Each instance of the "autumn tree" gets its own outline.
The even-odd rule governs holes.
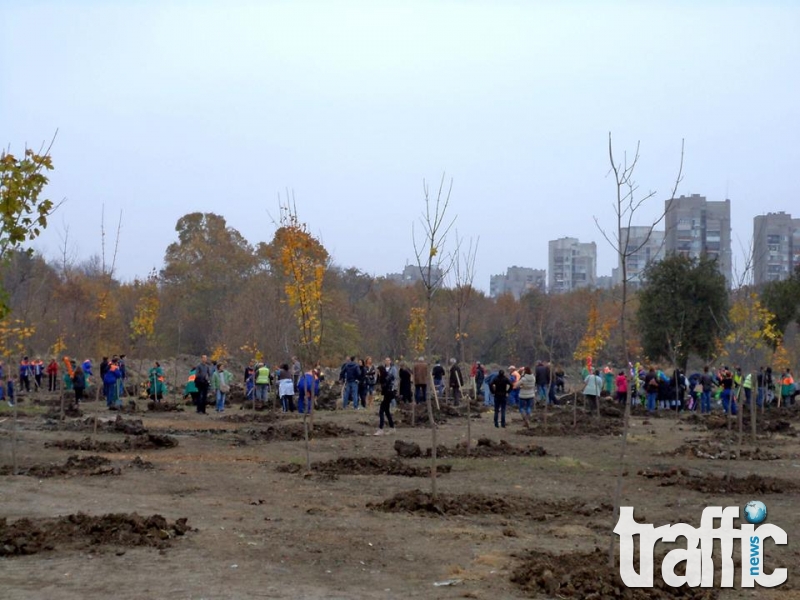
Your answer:
[[[299,346],[297,354],[304,362],[312,364],[319,360],[324,329],[322,310],[324,276],[329,260],[329,254],[322,245],[308,230],[307,225],[299,220],[295,206],[288,204],[281,206],[280,227],[274,236],[279,248],[279,259],[284,278],[284,291],[288,304],[292,308],[299,331]]]
[[[54,169],[49,147],[38,153],[26,148],[21,158],[3,150],[0,153],[0,266],[4,265],[9,252],[18,249],[26,243],[35,239],[47,225],[47,220],[54,208],[52,200],[40,198],[48,179],[47,172]],[[0,288],[0,330],[2,330],[2,350],[9,351],[8,345],[11,340],[20,345],[31,334],[30,327],[18,321],[8,322],[9,306],[5,292]],[[12,438],[13,474],[17,475],[17,441],[16,432],[17,411],[15,402]]]
[[[224,217],[216,214],[194,212],[181,217],[176,224],[178,239],[166,248],[164,267],[160,274],[164,289],[162,323],[177,345],[176,350],[200,354],[209,349],[213,341],[209,323],[226,317],[228,300],[239,294],[244,282],[254,273],[257,263],[253,248],[236,229],[228,226]]]

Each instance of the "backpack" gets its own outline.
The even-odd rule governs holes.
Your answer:
[[[227,380],[226,377],[227,372],[223,372],[219,374],[219,391],[224,394],[230,393],[230,385]]]

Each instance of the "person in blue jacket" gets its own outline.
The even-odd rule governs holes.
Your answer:
[[[103,378],[104,391],[108,410],[116,410],[121,404],[119,397],[119,387],[118,383],[121,377],[121,371],[118,364],[118,359],[114,358],[108,368]]]
[[[310,414],[313,408],[312,389],[314,397],[319,395],[319,381],[316,376],[313,369],[310,369],[298,379],[297,390],[298,388],[298,412],[301,414]]]

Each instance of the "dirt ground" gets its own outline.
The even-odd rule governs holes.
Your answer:
[[[378,409],[317,412],[310,443],[311,474],[307,474],[303,423],[297,415],[258,416],[235,405],[220,414],[198,415],[188,406],[184,412],[150,412],[142,401],[136,414],[115,415],[93,401],[81,406],[83,416],[61,422],[44,420],[45,407],[22,403],[18,426],[20,476],[10,476],[12,418],[6,406],[0,416],[0,598],[11,599],[270,598],[476,598],[635,597],[618,590],[604,563],[612,528],[612,502],[621,444],[612,415],[599,427],[583,415],[573,430],[571,408],[551,409],[546,428],[537,414],[528,429],[512,410],[507,429],[495,429],[490,414],[471,420],[473,447],[484,450],[464,453],[468,420],[450,414],[438,427],[438,443],[450,451],[439,463],[438,498],[431,498],[426,451],[431,445],[429,428],[405,426],[399,417],[395,435],[374,436]],[[721,590],[719,598],[800,598],[800,513],[797,509],[800,494],[800,414],[781,414],[791,425],[762,430],[755,446],[746,439],[742,456],[732,461],[715,421],[709,430],[702,418],[632,416],[622,504],[635,506],[637,518],[657,525],[678,522],[698,525],[703,507],[710,505],[743,505],[752,499],[766,502],[770,521],[788,532],[789,546],[767,548],[767,568],[789,567],[789,582],[778,590]],[[395,451],[396,440],[418,443],[422,457],[401,459]],[[740,481],[729,487],[720,484],[728,468]],[[104,419],[94,433],[94,416]]]

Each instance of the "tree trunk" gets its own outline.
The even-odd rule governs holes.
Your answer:
[[[738,460],[741,456],[741,452],[743,440],[743,415],[744,411],[741,402],[742,393],[744,381],[742,378],[742,382],[739,387],[737,391],[738,434],[737,455]]]
[[[308,416],[305,410],[303,415],[304,435],[305,444],[306,464],[306,472],[310,474],[311,468],[310,456],[309,435],[309,428],[307,416]]]
[[[757,434],[757,420],[756,397],[757,394],[753,394],[751,389],[750,405],[751,423],[751,438],[752,444],[756,444]]]
[[[467,428],[467,439],[466,454],[469,455],[471,446],[471,400],[469,396],[465,397],[461,383],[459,379],[459,389],[461,397],[462,402],[466,401],[465,402],[466,406]],[[474,381],[472,386],[474,391],[475,386]]]
[[[18,473],[17,443],[17,435],[18,425],[17,421],[18,413],[18,398],[15,397],[13,407],[12,430],[12,472],[15,477]]]
[[[432,443],[431,458],[431,488],[432,498],[435,502],[437,498],[437,428],[434,417],[433,406],[429,396],[426,401],[431,428]]]
[[[733,403],[733,398],[732,395],[729,399],[728,407],[725,413],[726,414],[727,436],[727,452],[726,475],[726,481],[730,481],[732,462],[731,464],[732,450],[732,432],[730,419]]]

